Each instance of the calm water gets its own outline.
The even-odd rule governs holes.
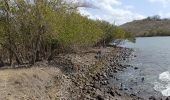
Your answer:
[[[122,87],[128,89],[127,92],[128,93],[133,93],[137,94],[137,95],[145,98],[146,99],[151,96],[161,97],[166,96],[170,96],[170,37],[146,37],[142,38],[137,38],[135,44],[131,43],[125,43],[123,46],[130,48],[134,48],[135,50],[134,54],[138,56],[133,58],[130,61],[130,65],[134,65],[132,66],[137,67],[139,68],[136,71],[134,68],[130,68],[126,69],[126,71],[121,73],[118,75],[120,79],[119,82],[123,83]],[[142,79],[143,77],[144,81]]]

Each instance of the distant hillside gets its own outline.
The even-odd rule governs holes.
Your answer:
[[[170,19],[160,19],[159,16],[155,16],[153,17],[149,17],[145,19],[141,20],[136,20],[132,22],[127,23],[120,26],[122,28],[126,31],[133,33],[136,36],[170,36]]]

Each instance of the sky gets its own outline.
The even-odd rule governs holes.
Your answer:
[[[114,24],[119,25],[135,20],[139,20],[145,18],[149,16],[160,15],[162,19],[163,18],[170,18],[170,0],[82,0],[78,2],[89,4],[91,6],[88,8],[79,8],[80,13],[89,17],[90,18],[95,19],[99,19],[107,21]]]

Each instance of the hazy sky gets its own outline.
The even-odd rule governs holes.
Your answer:
[[[82,1],[94,6],[91,8],[81,8],[80,11],[83,15],[87,15],[91,18],[96,19],[102,19],[110,22],[113,23],[119,24],[119,25],[130,21],[144,18],[148,16],[159,15],[163,18],[165,18],[170,17],[170,0],[82,0]]]

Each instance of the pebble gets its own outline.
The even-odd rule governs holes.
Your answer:
[[[117,71],[115,70],[112,72],[117,73]]]
[[[121,96],[121,94],[116,91],[114,92],[119,96]]]
[[[115,95],[113,91],[108,92],[114,97]]]
[[[99,95],[95,98],[98,100],[105,100],[103,99],[105,98],[100,95]]]
[[[168,96],[165,100],[170,100]]]
[[[136,70],[139,68],[137,67],[133,68]]]
[[[157,99],[153,96],[149,97],[149,100],[155,100]]]
[[[141,81],[144,82],[144,77],[142,77]]]
[[[130,96],[137,96],[134,94],[130,94]]]
[[[111,73],[111,75],[108,76],[112,78],[114,77]]]

